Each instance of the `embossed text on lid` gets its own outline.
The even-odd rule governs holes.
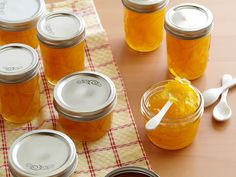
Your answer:
[[[40,16],[44,12],[45,8],[45,5],[43,0],[0,0],[0,28],[8,29],[11,30],[16,31],[31,27],[35,24]]]
[[[147,13],[156,11],[162,8],[168,4],[168,0],[122,0],[122,1],[124,5],[125,6],[129,9],[132,10],[142,13]]]
[[[85,24],[83,19],[79,16],[72,13],[67,12],[63,12],[57,11],[59,12],[50,13],[47,15],[41,18],[37,25],[38,37],[40,41],[46,44],[59,47],[64,47],[77,44],[78,43],[84,39],[85,35]]]
[[[8,44],[10,45],[1,46],[0,49],[0,82],[9,83],[17,83],[25,81],[31,78],[35,75],[36,75],[38,71],[37,71],[39,63],[38,55],[37,54],[35,50],[29,46],[21,44]]]
[[[213,24],[213,17],[211,13],[208,9],[203,6],[196,4],[182,4],[172,8],[166,13],[165,22],[165,27],[167,31],[171,33],[180,37],[184,37],[188,38],[188,37],[192,38],[199,37],[206,35],[211,29]]]
[[[70,175],[74,169],[77,164],[77,159],[75,146],[70,138],[64,134],[60,132],[52,130],[36,130],[25,134],[18,138],[12,145],[9,152],[9,166],[12,173],[15,177],[22,176],[51,176],[66,177]]]
[[[54,105],[58,112],[79,121],[87,121],[95,119],[104,116],[109,113],[114,107],[116,99],[116,92],[114,84],[109,78],[99,73],[94,72],[84,71],[85,72],[80,72],[72,74],[63,78],[63,79],[58,82],[54,89]]]

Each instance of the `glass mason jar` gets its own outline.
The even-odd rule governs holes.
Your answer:
[[[196,87],[191,86],[197,95],[198,99],[198,106],[196,110],[192,114],[179,118],[173,118],[175,117],[169,118],[164,116],[157,128],[153,130],[146,130],[146,134],[153,144],[161,148],[169,150],[175,150],[183,148],[191,144],[196,136],[200,121],[202,117],[204,110],[204,104],[203,97],[200,91]],[[146,91],[143,96],[141,100],[141,111],[144,117],[144,123],[146,124],[148,120],[155,116],[153,112],[148,106],[148,102],[153,94],[157,94],[162,92],[166,84],[170,81],[164,81],[159,83],[155,84]]]
[[[30,0],[32,1],[26,0],[17,1],[13,0],[4,0],[0,2],[0,45],[3,45],[13,43],[22,43],[30,46],[34,48],[38,48],[38,42],[36,33],[36,29],[35,27],[38,20],[41,17],[45,11],[45,4],[44,0]]]
[[[129,47],[137,51],[143,52],[147,52],[152,51],[156,49],[162,44],[163,35],[164,17],[168,0],[122,0],[124,7],[124,20],[125,40]]]
[[[40,42],[40,47],[45,73],[46,78],[48,82],[52,85],[54,85],[63,77],[74,72],[80,71],[84,69],[84,59],[85,31],[85,23],[82,17],[76,15],[71,13],[65,12],[53,12],[55,13],[50,13],[40,19],[38,23],[37,28],[38,33],[37,35]]]
[[[25,123],[31,121],[39,113],[40,105],[40,94],[38,80],[39,82],[38,69],[39,65],[39,61],[37,53],[34,49],[28,46],[21,44],[8,44],[10,45],[1,46],[0,49],[0,113],[5,120],[15,123]]]
[[[165,20],[166,38],[167,44],[168,66],[169,70],[174,76],[178,76],[190,80],[196,79],[202,76],[207,66],[208,60],[211,37],[210,33],[213,25],[213,17],[211,12],[206,8],[200,5],[194,4],[182,4],[172,8],[166,13]]]
[[[67,76],[61,79],[56,85],[53,92],[54,100],[53,100],[55,109],[56,109],[59,115],[59,123],[66,134],[76,141],[92,141],[96,140],[100,138],[106,134],[111,125],[112,117],[112,113],[116,103],[116,91],[114,83],[107,77],[99,73],[95,72],[83,71],[85,72],[77,72]]]
[[[32,176],[39,177],[68,177],[73,174],[77,166],[78,162],[78,157],[77,157],[75,144],[73,142],[68,136],[60,132],[53,130],[43,129],[41,130],[35,130],[27,133],[17,138],[11,146],[9,151],[8,160],[9,169],[14,177],[28,177]]]

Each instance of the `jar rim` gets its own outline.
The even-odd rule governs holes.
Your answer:
[[[140,2],[136,2],[135,0],[122,0],[123,5],[130,10],[141,13],[149,13],[161,10],[163,7],[167,6],[167,5],[169,2],[169,0],[152,0]]]
[[[197,93],[199,104],[197,108],[192,114],[184,116],[185,117],[179,118],[177,119],[164,117],[160,123],[161,124],[173,124],[187,122],[191,122],[195,121],[195,118],[199,117],[196,115],[202,114],[204,110],[204,103],[202,93],[195,87],[191,85],[189,86]],[[143,115],[150,119],[155,116],[155,114],[149,110],[145,103],[146,103],[147,99],[148,98],[149,98],[151,94],[156,93],[155,91],[158,89],[164,88],[163,87],[164,85],[173,80],[166,80],[152,85],[143,95],[141,99],[141,111]]]

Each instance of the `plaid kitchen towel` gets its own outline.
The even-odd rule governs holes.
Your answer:
[[[124,166],[138,166],[146,168],[150,167],[140,140],[127,97],[123,82],[115,62],[113,58],[106,34],[101,24],[92,0],[74,0],[57,3],[47,4],[48,11],[65,10],[72,11],[77,14],[81,15],[85,19],[86,25],[86,45],[85,49],[86,57],[86,70],[90,70],[100,72],[110,77],[116,85],[118,98],[118,102],[114,114],[112,126],[107,135],[97,141],[88,143],[77,143],[76,145],[79,162],[76,170],[72,176],[90,177],[104,177],[107,173],[116,168]],[[22,125],[17,125],[9,123],[0,118],[0,177],[10,177],[11,175],[7,163],[7,158],[10,145],[21,135],[29,131],[36,129],[58,129],[57,120],[57,114],[53,108],[52,99],[52,91],[47,82],[44,75],[43,67],[41,65],[40,76],[41,102],[41,108],[39,116],[29,123]]]

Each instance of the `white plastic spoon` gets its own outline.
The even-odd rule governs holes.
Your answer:
[[[154,130],[159,124],[164,116],[171,106],[172,104],[172,103],[170,100],[166,102],[166,103],[158,113],[159,114],[157,114],[147,122],[145,126],[146,130]]]
[[[232,111],[227,102],[226,96],[227,98],[228,89],[227,89],[222,93],[221,98],[218,104],[214,107],[213,112],[213,116],[215,120],[220,121],[224,121],[230,119],[231,115],[232,115]],[[222,85],[224,85],[228,83],[233,79],[231,75],[227,74],[226,74],[224,75],[223,76],[222,81]]]
[[[236,85],[236,79],[235,77],[232,81],[218,88],[215,88],[209,89],[203,92],[204,102],[204,107],[207,107],[214,103],[219,97],[222,93],[223,92],[227,89],[235,85]]]

